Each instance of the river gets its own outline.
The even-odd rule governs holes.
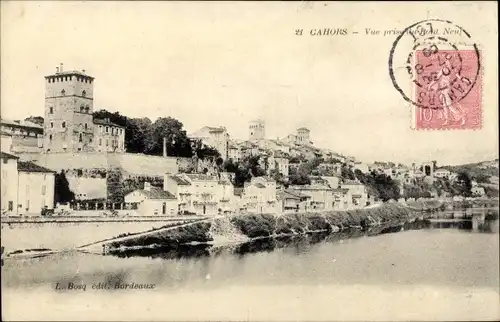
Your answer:
[[[139,251],[117,255],[100,255],[72,252],[30,259],[7,259],[2,268],[2,314],[4,319],[49,320],[455,320],[496,320],[500,319],[499,270],[499,220],[479,222],[472,220],[447,220],[426,220],[369,232],[350,230],[330,235],[316,234],[310,236],[275,240],[261,240],[241,245],[217,248],[193,247],[176,251],[160,250]],[[148,289],[115,289],[117,284],[123,286],[128,283],[140,284]],[[66,289],[70,285],[85,285],[85,289]]]

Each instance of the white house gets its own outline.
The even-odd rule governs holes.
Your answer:
[[[267,177],[253,177],[250,182],[246,182],[244,186],[244,191],[242,197],[243,202],[245,207],[248,212],[255,213],[275,213],[278,211],[276,195],[276,181],[273,180]]]
[[[157,216],[155,215],[172,216],[178,214],[178,200],[173,194],[160,188],[152,186],[149,182],[144,182],[144,189],[138,189],[126,195],[125,200],[126,203],[138,203],[138,213],[145,216]]]
[[[352,195],[352,201],[353,207],[358,208],[362,208],[366,206],[368,201],[368,195],[366,187],[361,183],[356,181],[348,180],[344,181],[346,182],[340,184],[340,188],[349,190],[351,195]]]
[[[471,188],[472,195],[475,196],[484,196],[486,194],[485,191],[484,187],[479,186],[475,186]]]
[[[278,190],[277,193],[277,212],[280,213],[306,212],[308,211],[308,206],[310,197],[301,193],[297,191],[291,190]]]
[[[231,191],[229,186],[227,189],[228,192],[220,192],[220,189],[224,189],[227,183],[219,184],[219,179],[215,176],[200,174],[191,174],[181,173],[183,174],[174,175],[166,174],[164,178],[164,190],[168,191],[178,198],[180,211],[186,211],[202,215],[215,215],[219,213],[221,199]]]
[[[308,185],[298,185],[290,186],[289,189],[298,192],[302,194],[310,197],[309,202],[310,206],[309,207],[310,211],[328,211],[333,209],[334,201],[332,189],[328,185],[319,183]]]
[[[54,209],[55,172],[31,162],[18,161],[17,165],[18,173],[18,215],[39,216],[42,209]]]
[[[438,169],[434,170],[434,177],[441,178],[450,178],[451,172],[449,170],[445,169]]]
[[[228,159],[229,141],[229,135],[225,127],[216,127],[204,126],[204,127],[193,133],[188,138],[195,139],[199,139],[204,144],[212,147],[216,149],[220,154],[222,159],[224,160]]]
[[[4,152],[0,152],[0,156],[1,162],[0,166],[1,168],[1,200],[0,198],[1,206],[1,215],[9,215],[13,216],[17,215],[18,205],[18,171],[17,167],[18,157]]]

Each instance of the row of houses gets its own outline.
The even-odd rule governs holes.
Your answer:
[[[232,183],[231,173],[221,173],[216,175],[179,173],[175,175],[165,173],[163,187],[156,187],[147,182],[144,184],[144,188],[133,191],[125,196],[125,203],[136,203],[140,213],[158,215],[192,214],[203,215],[229,214],[242,212],[251,213],[272,213],[277,214],[289,212],[299,212],[303,211],[316,212],[362,208],[368,203],[368,196],[364,185],[358,182],[339,182],[339,177],[322,177],[317,179],[309,185],[291,186],[286,189],[277,186],[276,181],[266,176],[254,177],[241,188],[235,188]]]

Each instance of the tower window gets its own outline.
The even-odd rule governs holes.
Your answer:
[[[64,88],[61,92],[61,95],[64,96],[65,96],[65,92]]]
[[[103,145],[102,144],[102,139],[99,139],[99,146]]]
[[[66,122],[62,122],[62,128],[65,128],[66,126]]]
[[[50,125],[51,128],[55,127],[53,126],[53,122],[51,122]]]
[[[90,110],[89,105],[86,105],[85,109],[86,113],[89,113]]]
[[[49,135],[49,139],[51,142],[52,138],[52,135]]]
[[[108,142],[109,142],[107,138],[106,140],[106,146],[108,146]]]
[[[85,130],[87,130],[88,127],[86,122],[84,125]]]
[[[86,92],[84,89],[82,92],[82,97],[86,97]]]
[[[84,105],[81,105],[80,108],[80,112],[83,113],[85,109]]]
[[[81,133],[79,135],[79,142],[82,142],[83,141],[83,137]]]

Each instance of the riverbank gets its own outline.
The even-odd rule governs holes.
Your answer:
[[[402,205],[394,203],[395,204],[384,204],[379,207],[346,211],[334,211],[322,213],[293,213],[277,215],[271,214],[242,214],[229,217],[215,218],[210,221],[195,223],[164,231],[154,231],[148,234],[143,234],[124,239],[111,240],[104,243],[107,250],[114,253],[132,249],[161,247],[174,248],[186,245],[195,245],[200,244],[217,245],[231,243],[240,243],[246,241],[264,238],[271,238],[323,232],[328,233],[333,233],[349,228],[366,229],[370,227],[385,225],[391,223],[400,223],[417,218],[429,218],[433,210],[426,212],[418,211]]]

